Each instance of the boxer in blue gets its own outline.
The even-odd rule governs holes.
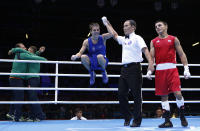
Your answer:
[[[101,35],[100,34],[100,27],[98,23],[92,23],[89,25],[91,37],[88,37],[90,38],[84,40],[81,48],[79,52],[74,55],[71,56],[71,60],[73,60],[73,61],[79,58],[81,58],[81,61],[85,68],[89,71],[90,77],[90,85],[94,85],[95,81],[96,74],[95,71],[97,70],[101,70],[102,74],[102,80],[104,84],[108,83],[108,79],[106,69],[108,63],[108,59],[106,57],[106,40],[112,37],[113,36],[109,33],[105,33]],[[83,54],[86,50],[86,49],[88,50],[88,54]]]

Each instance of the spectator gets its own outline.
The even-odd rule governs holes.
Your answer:
[[[87,118],[83,117],[82,114],[82,110],[80,108],[76,108],[75,110],[75,114],[76,116],[70,119],[73,120],[87,120]]]
[[[158,108],[155,113],[156,113],[155,117],[158,118],[162,118],[162,115],[163,113],[161,108]]]

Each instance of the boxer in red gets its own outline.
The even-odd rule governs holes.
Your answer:
[[[151,41],[150,46],[151,47],[150,51],[151,55],[155,60],[156,64],[155,79],[155,94],[161,96],[161,101],[163,112],[163,117],[165,118],[165,122],[163,124],[159,125],[159,129],[160,128],[174,127],[171,121],[170,120],[170,108],[168,100],[168,94],[173,93],[176,98],[176,102],[179,109],[180,117],[181,122],[182,126],[187,127],[188,123],[185,117],[184,112],[184,99],[181,92],[181,85],[178,71],[176,67],[176,51],[181,61],[184,66],[184,75],[185,79],[187,79],[191,77],[189,70],[187,58],[180,44],[180,42],[177,37],[170,35],[167,34],[168,25],[166,22],[162,21],[157,21],[155,24],[155,29],[158,35],[159,36],[155,38]],[[150,70],[148,74],[147,72],[147,78],[151,79],[151,74]]]

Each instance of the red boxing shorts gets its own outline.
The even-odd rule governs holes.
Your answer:
[[[172,69],[156,70],[155,75],[155,95],[168,95],[170,93],[178,91],[181,91],[180,81],[179,74],[177,68],[172,68]]]

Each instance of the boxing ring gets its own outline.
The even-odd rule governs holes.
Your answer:
[[[120,131],[127,131],[132,130],[142,131],[149,130],[147,131],[156,130],[175,131],[179,130],[190,131],[188,130],[195,131],[200,131],[200,117],[194,117],[186,116],[189,124],[188,127],[185,128],[181,126],[179,118],[172,118],[172,123],[173,121],[174,128],[162,129],[158,128],[158,125],[165,119],[155,118],[143,118],[142,122],[141,127],[134,128],[128,127],[123,126],[124,119],[104,119],[92,120],[82,121],[60,120],[44,120],[40,122],[20,122],[4,121],[0,121],[0,131],[36,131],[34,130],[41,131],[45,130],[52,131],[100,131],[113,131],[111,130]],[[58,81],[59,77],[63,76],[68,77],[89,77],[89,74],[59,74],[59,64],[81,64],[81,62],[63,61],[50,61],[20,60],[0,59],[0,62],[20,62],[33,63],[37,63],[56,64],[55,73],[14,73],[0,72],[0,75],[28,75],[51,76],[55,76],[55,88],[49,87],[41,88],[43,87],[33,87],[29,88],[19,87],[0,87],[0,90],[51,90],[55,91],[54,101],[0,101],[0,105],[5,104],[118,104],[118,101],[58,101],[58,91],[90,91],[88,92],[110,91],[115,92],[119,89],[115,88],[64,88],[58,87]],[[200,91],[200,88],[182,88],[181,90],[190,92],[195,91]],[[185,103],[200,103],[200,100],[185,100]],[[161,103],[161,101],[143,101],[143,103],[151,104],[156,103]],[[155,91],[155,88],[142,88],[142,91]],[[108,78],[117,78],[121,75],[116,75],[108,74]],[[109,62],[108,65],[121,65],[121,63],[113,62]],[[198,67],[200,64],[188,64],[189,67],[194,66]],[[191,76],[191,78],[200,78],[200,76]],[[147,63],[142,63],[142,66],[147,66]],[[96,77],[101,77],[101,75],[97,73]],[[176,101],[168,101],[171,103],[176,103]],[[178,66],[182,66],[182,64],[175,64]],[[147,76],[143,75],[143,79]],[[180,78],[184,78],[184,76],[180,76]],[[153,79],[156,76],[152,75]],[[130,103],[134,103],[132,100]]]

